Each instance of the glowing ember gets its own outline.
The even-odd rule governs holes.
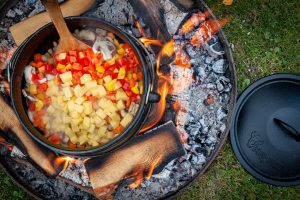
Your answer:
[[[227,23],[228,23],[228,19],[223,19],[219,21],[210,19],[202,23],[202,24],[197,30],[195,34],[191,40],[191,44],[192,44],[195,46],[199,46],[203,45],[211,39],[213,35],[215,35],[220,29],[222,27]]]
[[[143,180],[144,170],[143,168],[139,167],[137,167],[134,174],[133,175],[135,178],[135,182],[129,185],[130,188],[134,189],[140,186]]]
[[[146,35],[142,27],[136,18],[134,18],[134,22],[139,31],[144,38]]]
[[[13,149],[13,145],[7,142],[4,138],[0,137],[0,145],[2,145],[6,147],[9,151],[12,151]]]
[[[54,162],[54,166],[57,168],[61,166],[62,164],[63,166],[63,167],[62,171],[66,170],[70,162],[71,163],[76,163],[77,161],[77,159],[66,156],[62,156],[57,158],[56,158]]]
[[[179,31],[179,34],[183,34],[191,32],[194,28],[195,28],[209,16],[209,12],[205,12],[205,13],[198,12],[198,13],[193,14],[185,23]]]

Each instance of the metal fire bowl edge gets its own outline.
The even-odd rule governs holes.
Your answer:
[[[228,107],[229,113],[228,111],[227,117],[226,128],[224,132],[220,135],[220,140],[215,149],[207,159],[201,170],[199,171],[197,175],[186,184],[182,186],[176,191],[163,198],[169,199],[173,199],[185,191],[187,187],[200,180],[202,175],[207,171],[209,167],[216,158],[221,151],[226,141],[232,123],[232,119],[235,108],[237,96],[237,79],[234,59],[233,58],[233,54],[230,47],[229,43],[222,29],[221,28],[217,34],[222,44],[225,51],[225,56],[229,64],[230,79],[232,85],[232,89],[230,93],[230,101]],[[29,194],[36,199],[41,199],[38,194],[27,186],[25,186],[15,173],[10,169],[8,165],[4,159],[0,157],[0,165],[4,170],[9,177],[12,178],[17,185]],[[212,19],[216,19],[215,16],[207,5],[203,0],[197,0],[193,9],[200,10],[202,13],[207,11],[210,15]],[[0,8],[2,14],[5,13],[13,6],[19,1],[17,0],[5,0]],[[1,13],[0,18],[0,21],[4,17]]]

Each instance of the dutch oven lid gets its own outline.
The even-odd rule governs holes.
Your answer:
[[[230,135],[233,149],[236,156],[244,168],[252,175],[260,180],[273,185],[287,186],[300,185],[300,76],[288,74],[276,74],[262,79],[253,84],[244,91],[238,100]]]

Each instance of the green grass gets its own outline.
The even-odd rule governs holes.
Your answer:
[[[207,0],[208,5],[212,8],[215,15],[219,18],[231,16],[231,22],[223,28],[228,39],[234,46],[234,56],[237,68],[238,86],[239,93],[251,83],[264,76],[276,73],[291,73],[300,74],[300,37],[299,33],[300,27],[300,4],[299,0],[235,0],[232,6],[224,6],[221,0]],[[206,173],[176,198],[179,200],[194,199],[262,199],[300,199],[300,186],[296,187],[276,187],[265,184],[257,180],[248,174],[241,166],[236,159],[231,149],[229,142],[227,142],[224,149]],[[19,199],[31,199],[22,191],[0,170],[0,199],[12,200]]]

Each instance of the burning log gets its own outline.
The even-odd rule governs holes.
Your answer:
[[[38,167],[42,170],[47,174],[51,176],[56,176],[60,171],[59,167],[54,167],[53,162],[56,157],[56,155],[52,152],[47,151],[47,150],[39,145],[29,137],[29,136],[22,128],[15,114],[9,105],[5,103],[5,101],[0,97],[0,128],[2,131],[5,139],[13,141],[22,151],[33,163],[34,165]]]
[[[145,173],[149,179],[152,175],[160,172],[165,164],[176,158],[185,154],[185,153],[175,126],[171,121],[161,126],[146,133],[146,134],[133,139],[131,143],[124,146],[112,153],[107,154],[107,155],[86,161],[85,166],[91,182],[91,184],[97,197],[101,197],[109,195],[113,193],[119,182],[126,178],[130,178],[135,177],[136,179],[135,183],[131,184],[131,187],[137,187],[141,182]]]
[[[160,1],[158,0],[129,0],[129,1],[133,8],[136,14],[143,19],[143,21],[147,22],[147,26],[150,28],[152,37],[155,38],[159,39],[160,41],[164,43],[168,42],[171,38],[170,34],[168,33],[164,18],[163,19],[163,14],[161,11],[162,7],[161,9]]]
[[[184,12],[186,12],[194,7],[195,3],[195,1],[191,0],[171,0],[178,8]]]

